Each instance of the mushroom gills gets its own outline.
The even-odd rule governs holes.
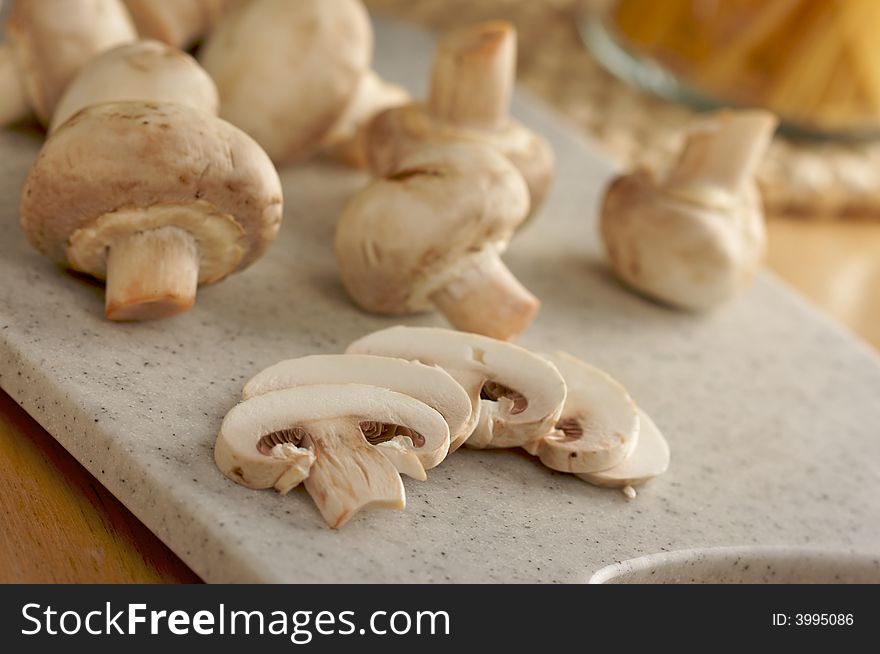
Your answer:
[[[393,463],[381,452],[366,442],[360,425],[344,419],[300,425],[308,433],[304,441],[315,455],[315,462],[304,484],[326,522],[333,528],[339,528],[361,509],[371,507],[388,508],[402,510],[405,506],[405,493],[399,473]]]
[[[632,487],[641,485],[667,471],[670,459],[670,451],[668,443],[652,419],[639,408],[639,435],[637,444],[630,456],[621,463],[607,470],[588,473],[576,473],[577,477],[592,484],[603,487],[620,488],[630,498],[635,497]]]

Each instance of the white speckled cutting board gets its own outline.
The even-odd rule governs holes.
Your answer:
[[[361,313],[349,303],[336,276],[331,244],[335,221],[347,197],[365,181],[361,175],[323,163],[283,171],[286,212],[280,236],[266,258],[245,273],[201,291],[193,312],[164,322],[118,326],[102,320],[102,288],[60,270],[31,250],[18,228],[18,191],[40,143],[35,134],[0,132],[0,384],[206,581],[582,582],[612,561],[665,550],[716,545],[810,545],[846,550],[880,551],[880,359],[767,275],[746,298],[708,317],[693,317],[657,306],[623,291],[602,267],[595,229],[595,204],[612,166],[552,112],[521,96],[514,112],[554,142],[560,170],[554,193],[538,219],[519,236],[506,259],[517,276],[543,300],[542,312],[522,342],[536,348],[563,348],[594,362],[623,381],[666,433],[674,456],[668,473],[642,489],[635,501],[548,470],[524,453],[461,451],[432,472],[427,483],[406,479],[407,510],[363,512],[339,532],[328,529],[301,488],[287,496],[242,488],[225,479],[215,468],[211,451],[221,419],[238,398],[244,380],[280,358],[342,350],[349,341],[393,322]],[[376,64],[381,73],[421,94],[431,52],[431,39],[407,27],[379,20]],[[407,322],[421,325],[443,324],[437,316],[422,316]]]

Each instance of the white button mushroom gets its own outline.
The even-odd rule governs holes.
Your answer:
[[[606,373],[566,353],[559,352],[553,355],[542,355],[553,363],[565,381],[567,389],[565,405],[555,430],[542,438],[526,445],[525,449],[540,458],[541,462],[549,468],[563,472],[592,472],[609,469],[621,463],[631,455],[638,442],[640,426],[638,412],[635,404],[624,387]]]
[[[31,110],[43,124],[47,124],[62,93],[78,71],[96,55],[105,50],[136,39],[137,35],[128,13],[120,0],[18,0],[13,2],[6,24],[7,43],[0,45],[0,125],[22,118]]]
[[[158,40],[175,47],[183,49],[189,48],[216,27],[225,15],[248,0],[124,0],[139,32],[143,37]]]
[[[252,0],[222,23],[206,42],[199,56],[202,64],[217,84],[221,99],[221,116],[244,130],[260,143],[275,162],[291,162],[305,159],[316,153],[353,99],[362,76],[369,70],[372,52],[372,30],[366,10],[358,0]]]
[[[302,482],[329,526],[339,528],[360,509],[370,506],[404,509],[405,492],[398,472],[392,463],[370,442],[367,433],[399,431],[414,441],[448,442],[449,432],[443,416],[423,403],[406,395],[374,386],[346,384],[304,386],[273,391],[247,399],[233,408],[224,418],[215,447],[215,460],[221,471],[236,482],[251,488],[274,488],[283,494]],[[310,451],[314,459],[303,454],[302,449]]]
[[[465,390],[442,368],[397,358],[363,355],[314,355],[280,362],[260,372],[246,383],[243,393],[244,400],[269,392],[286,388],[318,384],[360,384],[377,386],[405,394],[424,403],[440,413],[449,425],[450,438],[458,442],[466,439],[473,427],[471,402]],[[425,470],[433,468],[441,463],[449,451],[449,441],[415,443],[404,433],[375,430],[368,437],[395,465],[401,473],[420,480],[426,479]]]
[[[480,144],[447,144],[426,146],[406,156],[398,170],[385,179],[376,180],[350,200],[337,226],[336,253],[340,277],[353,299],[366,310],[386,314],[404,314],[438,308],[456,328],[504,339],[512,338],[526,328],[538,310],[539,302],[509,271],[499,257],[528,211],[529,199],[525,183],[515,167],[493,149]]]
[[[22,193],[21,224],[32,245],[49,257],[78,271],[107,280],[105,313],[110,320],[133,320],[165,317],[186,311],[194,302],[197,285],[212,283],[255,262],[276,236],[282,216],[282,192],[279,178],[268,156],[246,134],[212,115],[178,104],[122,102],[90,106],[67,121],[48,139],[29,173]]]
[[[735,113],[723,112],[700,124],[689,136],[679,160],[662,181],[657,181],[649,171],[643,170],[618,178],[607,191],[602,210],[601,229],[613,270],[628,285],[658,300],[684,308],[696,310],[709,309],[737,295],[749,287],[758,271],[764,255],[766,238],[760,197],[754,182],[754,172],[769,143],[777,122],[771,113],[756,110]]]
[[[560,417],[566,397],[566,387],[562,377],[550,362],[516,345],[473,334],[433,328],[415,328],[398,326],[370,334],[350,345],[346,353],[399,357],[442,367],[466,389],[473,406],[474,433],[465,441],[468,446],[478,448],[518,447],[539,439],[553,430]],[[454,451],[461,443],[452,442],[449,451]]]
[[[99,55],[86,65],[72,81],[56,107],[49,129],[50,133],[83,107],[106,102],[128,101],[176,102],[216,114],[219,108],[219,99],[216,87],[211,78],[190,55],[157,41],[141,41],[113,48]]]
[[[429,98],[425,104],[415,103],[385,111],[374,119],[368,129],[366,137],[371,168],[379,176],[386,176],[398,168],[402,159],[414,148],[426,142],[471,141],[490,145],[510,159],[523,175],[530,192],[532,211],[537,210],[546,195],[553,175],[554,157],[551,147],[545,140],[509,116],[510,96],[514,86],[516,61],[516,31],[509,22],[493,21],[459,28],[445,35],[438,44],[432,72]]]
[[[669,466],[670,456],[669,446],[658,427],[645,412],[639,409],[639,436],[637,445],[627,459],[610,469],[587,473],[576,473],[576,476],[597,486],[623,489],[626,495],[631,498],[636,497],[632,487],[641,485],[665,472]]]

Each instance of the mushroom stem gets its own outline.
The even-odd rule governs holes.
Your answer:
[[[301,425],[309,434],[304,440],[315,455],[315,461],[304,484],[326,522],[333,528],[339,528],[360,510],[366,507],[380,507],[402,510],[405,506],[405,493],[399,473],[393,464],[378,450],[367,442],[356,419],[341,419]]]
[[[123,321],[157,319],[180,314],[191,308],[195,300],[199,276],[199,249],[193,236],[188,232],[177,227],[167,226],[142,232],[135,232],[115,241],[107,253],[107,274],[105,314],[109,320]]]
[[[737,112],[722,112],[688,135],[684,148],[666,182],[666,186],[671,189],[716,188],[737,194],[754,175],[763,156],[769,145],[778,122],[776,117],[770,112],[761,110],[750,110]]]
[[[0,125],[4,125],[15,121],[27,115],[29,107],[13,55],[12,48],[7,44],[1,44],[0,49]]]
[[[469,26],[454,31],[443,37],[438,45],[432,69],[428,109],[433,118],[461,126],[482,129],[496,129],[502,126],[508,116],[510,99],[515,79],[517,42],[515,29],[507,21],[492,21]]]
[[[457,275],[430,296],[431,301],[456,329],[484,335],[503,340],[511,339],[523,331],[532,321],[540,306],[540,301],[519,282],[493,251],[487,256],[480,256],[459,271]]]

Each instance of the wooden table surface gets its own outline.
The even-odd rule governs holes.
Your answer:
[[[0,531],[0,582],[198,582],[198,578],[65,450],[4,393],[0,393],[0,512],[4,518]],[[777,218],[769,221],[770,243],[769,266],[787,281],[876,347],[880,347],[880,222],[824,222]]]

